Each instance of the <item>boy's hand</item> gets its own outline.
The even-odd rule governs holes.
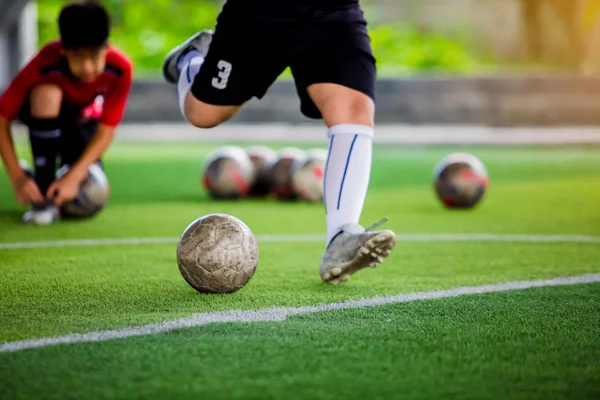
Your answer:
[[[67,173],[59,179],[53,182],[49,188],[46,197],[53,202],[56,206],[60,206],[76,197],[79,191],[81,181],[78,177],[71,173]]]
[[[33,179],[26,175],[22,173],[13,183],[13,187],[17,200],[21,205],[34,204],[40,204],[45,202],[44,197],[40,191],[36,183]]]

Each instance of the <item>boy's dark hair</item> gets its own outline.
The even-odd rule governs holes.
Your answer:
[[[99,48],[107,44],[110,30],[110,18],[107,11],[102,5],[95,1],[78,1],[65,5],[61,10],[58,21],[62,46],[67,49],[82,48]]]

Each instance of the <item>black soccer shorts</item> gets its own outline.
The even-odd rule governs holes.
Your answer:
[[[305,90],[309,85],[317,83],[334,83],[359,91],[375,99],[374,89],[376,76],[376,61],[373,55],[363,13],[358,4],[334,7],[314,6],[286,6],[258,9],[249,0],[235,1],[229,0],[219,16],[214,36],[206,59],[192,86],[192,93],[198,100],[215,105],[241,105],[253,97],[262,98],[279,75],[289,66],[292,72],[301,104],[301,111],[306,117],[318,119],[323,117]]]

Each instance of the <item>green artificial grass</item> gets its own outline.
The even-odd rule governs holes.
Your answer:
[[[597,398],[599,394],[598,342],[599,284],[584,286],[540,289],[300,316],[279,324],[220,324],[159,335],[92,344],[78,344],[0,354],[0,399],[25,398],[309,398],[437,399],[444,398]],[[202,161],[218,144],[116,142],[104,159],[113,194],[107,208],[88,221],[64,221],[49,227],[27,227],[19,221],[26,208],[17,206],[4,172],[0,170],[0,243],[113,238],[170,238],[173,243],[41,248],[0,250],[0,342],[112,329],[185,317],[198,312],[309,305],[403,293],[524,280],[543,279],[600,272],[600,244],[592,242],[400,242],[388,260],[375,270],[362,271],[340,287],[323,284],[318,277],[318,263],[324,247],[323,241],[260,242],[259,269],[248,285],[234,295],[200,295],[187,285],[178,271],[175,252],[177,238],[196,217],[215,212],[232,214],[246,222],[256,234],[323,234],[325,227],[323,205],[267,200],[211,202],[199,186]],[[391,220],[384,226],[401,234],[467,234],[600,235],[600,146],[533,147],[471,146],[375,146],[370,188],[361,222],[366,225],[388,215]],[[431,180],[433,165],[452,151],[470,152],[483,159],[492,182],[481,204],[469,211],[446,211],[435,198]],[[26,143],[20,142],[20,154],[27,155]]]
[[[68,398],[123,399],[205,398],[218,399],[432,399],[449,398],[472,399],[594,399],[600,395],[600,340],[598,336],[598,314],[600,302],[600,284],[580,286],[531,289],[522,291],[407,303],[373,308],[327,312],[293,317],[283,322],[218,324],[155,335],[95,343],[68,345],[0,354],[0,398],[64,399]]]

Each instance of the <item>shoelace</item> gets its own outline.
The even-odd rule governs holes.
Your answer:
[[[380,220],[374,223],[365,229],[365,232],[368,232],[373,230],[377,228],[383,224],[388,221],[389,217],[385,217]]]

